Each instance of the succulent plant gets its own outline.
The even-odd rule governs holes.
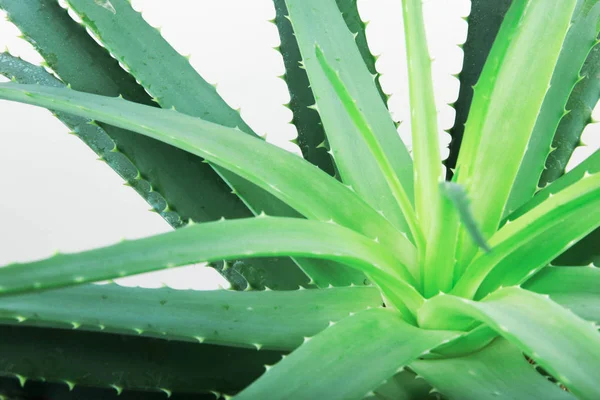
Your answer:
[[[74,398],[55,386],[109,388],[115,392],[145,391],[144,396],[233,396],[237,399],[421,399],[439,397],[454,399],[600,399],[600,272],[593,264],[600,256],[600,151],[567,173],[565,167],[600,95],[600,51],[595,47],[600,29],[600,0],[473,0],[455,125],[444,177],[429,56],[420,0],[402,0],[409,78],[413,155],[403,145],[388,109],[355,0],[275,0],[276,16],[299,146],[304,159],[264,141],[126,0],[67,0],[68,8],[82,19],[75,23],[55,0],[0,0],[0,5],[47,62],[54,75],[7,53],[0,55],[0,72],[15,82],[0,84],[0,98],[48,108],[152,206],[175,229],[171,232],[80,253],[58,254],[48,259],[0,267],[0,382],[6,396],[26,396],[30,387],[59,398]],[[200,291],[130,288],[93,282],[202,262],[208,262],[230,281],[232,290]]]

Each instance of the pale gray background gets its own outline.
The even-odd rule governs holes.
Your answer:
[[[94,153],[75,137],[67,134],[67,129],[45,110],[25,105],[0,101],[0,124],[2,135],[2,151],[0,157],[0,265],[46,257],[57,251],[77,251],[111,244],[123,237],[136,238],[170,230],[169,226],[156,214],[148,212],[149,206],[131,189],[122,185],[122,179],[103,163],[97,161]],[[234,107],[241,107],[243,117],[257,132],[268,135],[268,140],[294,152],[299,150],[288,141],[295,136],[295,128],[289,124],[292,113],[281,105],[290,100],[286,86],[277,76],[284,72],[281,56],[272,48],[280,44],[275,26],[267,21],[275,17],[271,0],[132,0],[133,4],[153,26],[162,26],[163,35],[182,54],[191,54],[191,63],[209,82],[218,84],[219,93]],[[461,71],[463,51],[456,45],[465,41],[467,24],[462,18],[469,14],[470,0],[426,0],[424,4],[430,51],[434,59],[434,74],[441,129],[450,128],[455,112],[448,104],[455,100],[458,92],[458,80],[451,75]],[[398,131],[409,145],[408,100],[400,0],[358,0],[363,20],[370,20],[367,33],[372,52],[381,55],[377,64],[384,89],[392,95],[389,105],[395,119],[405,121]],[[177,288],[214,288],[227,283],[212,271],[203,267],[194,266],[166,272],[121,280],[123,284],[157,286],[164,283]],[[17,38],[19,31],[0,17],[0,47],[7,46],[12,53],[37,64],[42,60],[27,42]],[[599,146],[597,127],[588,127],[583,140],[591,145],[578,149],[572,166]],[[443,155],[447,156],[448,135],[442,131]]]

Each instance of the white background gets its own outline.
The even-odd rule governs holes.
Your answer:
[[[96,161],[96,155],[45,110],[25,105],[0,101],[0,123],[2,148],[0,159],[0,265],[46,257],[58,250],[68,252],[108,245],[122,238],[136,238],[167,231],[170,227],[157,215],[147,211],[149,207],[133,190],[123,185],[121,178],[102,162]],[[219,92],[233,108],[241,107],[243,118],[259,133],[268,134],[266,139],[292,151],[298,150],[288,141],[295,137],[295,128],[289,124],[291,112],[282,106],[290,100],[286,86],[277,76],[284,72],[281,56],[273,48],[280,44],[276,28],[270,21],[275,15],[271,0],[132,0],[133,6],[141,11],[150,24],[162,27],[163,36],[182,54],[191,54],[192,65],[211,83],[217,83]],[[430,51],[434,59],[434,79],[442,129],[449,129],[454,119],[454,111],[448,104],[456,100],[459,82],[451,75],[459,73],[462,65],[462,51],[457,45],[466,40],[467,24],[462,18],[469,14],[469,0],[425,0],[424,5]],[[398,130],[409,146],[408,99],[400,0],[358,0],[362,18],[370,21],[367,33],[372,52],[381,56],[377,64],[385,91],[392,94],[389,105],[395,119],[405,121]],[[129,278],[123,282],[155,287],[164,283],[177,288],[213,288],[227,283],[210,269],[194,266],[142,278]],[[19,31],[0,17],[0,48],[7,46],[11,53],[38,64],[42,61],[29,44],[18,38]],[[586,156],[598,145],[598,134],[590,129],[584,136],[584,141],[593,141],[597,144],[578,149],[576,159]],[[443,155],[447,155],[447,134],[442,131]]]

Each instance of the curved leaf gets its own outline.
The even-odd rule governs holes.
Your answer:
[[[308,218],[326,221],[333,219],[336,223],[352,228],[372,238],[377,237],[381,243],[395,250],[404,265],[415,265],[415,251],[409,240],[392,226],[387,220],[344,185],[295,155],[258,139],[243,135],[234,129],[218,125],[169,110],[159,110],[114,98],[101,97],[69,90],[6,83],[0,85],[0,98],[14,100],[71,113],[95,119],[134,130],[145,135],[165,141],[222,166],[249,180],[274,194]]]
[[[455,329],[460,327],[465,328],[475,319],[487,324],[529,356],[570,390],[576,396],[588,399],[594,399],[600,397],[600,382],[595,378],[600,366],[600,333],[595,325],[580,318],[545,296],[537,294],[515,287],[499,289],[482,301],[476,302],[457,297],[445,295],[438,296],[429,301],[419,310],[418,321],[423,328]]]
[[[373,77],[366,66],[354,40],[354,36],[349,30],[334,1],[310,0],[286,0],[289,15],[316,101],[336,166],[344,183],[349,185],[374,208],[380,211],[397,228],[407,232],[407,226],[401,211],[392,194],[383,175],[356,127],[321,68],[315,55],[315,44],[319,45],[328,60],[334,60],[333,68],[339,71],[341,80],[346,84],[350,96],[357,101],[357,106],[365,116],[368,123],[377,136],[378,140],[407,194],[412,200],[412,161],[398,134],[388,111],[376,87]]]
[[[457,335],[453,332],[421,330],[404,322],[396,312],[384,309],[373,309],[358,313],[333,325],[306,342],[299,348],[267,371],[263,376],[238,395],[235,399],[252,399],[269,398],[275,392],[279,398],[304,400],[323,399],[341,399],[345,400],[360,399],[370,391],[376,389],[382,382],[395,374],[397,370],[439,344],[447,341]],[[361,374],[356,374],[356,365],[361,365]]]
[[[592,321],[600,323],[600,269],[593,267],[547,267],[541,271],[525,283],[523,287],[528,290],[538,293],[549,295],[551,299],[566,308],[570,310],[582,318]]]
[[[69,286],[110,279],[200,262],[242,257],[246,258],[285,255],[334,260],[364,271],[383,283],[396,288],[408,307],[415,310],[423,299],[407,281],[413,277],[398,264],[394,255],[377,243],[350,230],[336,225],[300,219],[272,217],[262,217],[200,224],[147,238],[122,242],[112,246],[73,254],[59,254],[44,260],[21,264],[13,264],[0,268],[0,294],[17,293]]]
[[[453,294],[469,297],[476,295],[480,298],[500,286],[520,284],[581,238],[600,225],[600,174],[590,175],[552,197],[511,223],[499,230],[489,241],[493,251],[489,253],[481,254],[471,263],[453,290]]]
[[[213,169],[199,158],[153,139],[134,135],[130,132],[108,125],[88,125],[87,120],[63,114],[57,116],[65,123],[116,171],[164,218],[175,228],[181,227],[190,219],[200,222],[217,220],[222,217],[229,218],[250,217],[252,213]],[[151,98],[105,49],[99,46],[79,23],[73,21],[55,0],[0,0],[0,6],[8,12],[9,19],[17,25],[26,39],[36,48],[55,72],[74,89],[110,96],[122,95],[126,99],[148,105],[156,105]],[[227,278],[234,288],[241,289],[248,287],[262,288],[266,285],[275,289],[296,289],[299,285],[310,286],[310,280],[304,272],[309,273],[317,286],[344,285],[363,282],[364,277],[359,273],[340,266],[329,265],[327,269],[321,268],[318,261],[302,260],[302,272],[291,259],[281,258],[277,261],[261,260],[261,280],[254,279],[256,275],[244,275],[244,271],[224,271],[222,262],[210,264]],[[43,69],[35,67],[21,60],[3,56],[0,65],[2,70],[20,83],[38,83],[56,87],[58,81]],[[239,114],[232,111],[210,87],[208,99],[213,107],[222,107],[220,112],[209,114],[210,118],[226,125],[241,125]],[[167,52],[170,46],[135,13],[137,24],[124,24],[130,27],[134,26],[147,33],[136,37],[142,42],[147,39],[160,40]],[[269,204],[263,204],[266,212],[270,212]],[[191,67],[185,60],[188,74]],[[182,58],[177,53],[176,62]]]
[[[0,375],[29,380],[61,383],[67,388],[72,385],[111,388],[116,395],[119,391],[135,390],[161,393],[164,399],[166,393],[189,393],[224,392],[230,394],[238,392],[260,376],[264,371],[264,364],[271,364],[281,360],[281,352],[164,340],[159,339],[73,330],[0,325],[1,340],[0,345]],[[25,388],[29,387],[30,383],[26,383]]]
[[[570,111],[562,119],[555,134],[552,146],[553,150],[549,155],[538,186],[543,187],[556,180],[565,173],[565,169],[576,147],[581,144],[581,136],[586,126],[591,122],[592,111],[600,99],[600,47],[596,45],[591,51],[580,73],[583,78],[576,84],[565,108]]]
[[[465,128],[464,140],[457,164],[457,182],[464,185],[472,201],[473,212],[485,237],[492,235],[498,228],[510,191],[524,154],[539,111],[549,85],[577,0],[568,0],[557,2],[553,0],[515,0],[508,11],[475,89],[470,113]],[[477,250],[464,228],[459,238],[458,257],[458,267],[463,269],[475,254]],[[540,46],[537,40],[544,36],[544,46]]]
[[[272,349],[291,350],[301,344],[304,336],[311,336],[326,328],[331,321],[338,321],[350,313],[382,305],[381,296],[375,287],[360,287],[286,291],[236,292],[223,290],[211,291],[172,290],[168,288],[154,289],[129,288],[111,285],[88,285],[14,296],[0,297],[0,322],[5,323],[15,323],[38,326],[64,328],[70,327],[86,330],[100,330],[111,333],[151,336],[162,338],[246,347],[263,347]]]
[[[568,113],[567,103],[577,84],[583,79],[579,74],[591,50],[597,43],[596,39],[600,31],[600,0],[579,0],[575,11],[551,80],[550,85],[539,114],[504,211],[504,216],[508,215],[529,200],[535,193],[541,176],[544,171],[547,158],[552,152],[552,142],[560,122]]]
[[[427,238],[435,220],[440,219],[439,198],[439,183],[442,177],[441,158],[439,147],[437,115],[433,86],[430,57],[426,39],[424,20],[421,0],[402,0],[405,35],[411,117],[412,143],[412,152],[414,163],[415,185],[415,207],[419,222]]]
[[[478,81],[484,65],[505,15],[513,0],[472,0],[470,14],[468,18],[468,31],[466,41],[462,47],[464,52],[463,67],[459,75],[460,86],[458,98],[453,105],[456,111],[456,115],[453,127],[449,132],[451,136],[450,149],[449,155],[445,162],[447,169],[447,179],[451,179],[454,173],[459,152],[462,144],[465,125],[473,97],[473,87]]]
[[[506,340],[502,339],[497,339],[482,350],[471,354],[459,357],[435,360],[416,360],[410,364],[410,368],[432,385],[436,391],[450,399],[465,400],[494,400],[499,399],[512,400],[531,399],[535,398],[553,400],[566,399],[576,399],[573,395],[561,389],[537,372],[516,347]]]
[[[152,198],[152,208],[163,215],[175,227],[183,226],[188,218],[197,221],[217,220],[223,216],[230,219],[251,216],[244,204],[235,196],[230,195],[231,190],[213,170],[200,159],[186,152],[151,138],[136,136],[126,130],[103,124],[105,131],[114,142],[117,150],[134,163],[135,169],[126,168],[127,180],[137,192],[141,191]],[[0,8],[6,10],[9,20],[19,28],[25,37],[44,58],[48,66],[54,70],[61,79],[75,90],[108,96],[122,96],[126,99],[147,105],[156,105],[151,98],[105,49],[100,46],[89,36],[84,27],[71,19],[66,10],[61,8],[56,0],[0,0]],[[155,194],[160,194],[164,202]]]

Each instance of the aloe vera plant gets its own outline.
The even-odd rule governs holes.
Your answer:
[[[0,72],[14,81],[0,84],[0,98],[48,108],[110,166],[175,229],[170,232],[102,248],[0,267],[0,377],[0,396],[27,396],[28,387],[63,399],[78,387],[108,388],[118,394],[226,397],[245,399],[421,399],[438,397],[454,399],[600,399],[600,272],[593,264],[600,256],[600,153],[596,153],[567,174],[564,169],[600,95],[597,40],[600,29],[600,0],[473,0],[457,112],[446,181],[439,149],[437,117],[421,0],[401,0],[406,41],[413,149],[410,156],[389,113],[355,0],[273,0],[293,112],[303,159],[262,140],[126,0],[67,0],[67,7],[82,20],[75,23],[55,0],[0,0],[0,6],[43,57],[54,75],[7,53],[0,55]],[[91,283],[201,262],[207,261],[231,282],[231,290],[195,291],[132,288]]]

